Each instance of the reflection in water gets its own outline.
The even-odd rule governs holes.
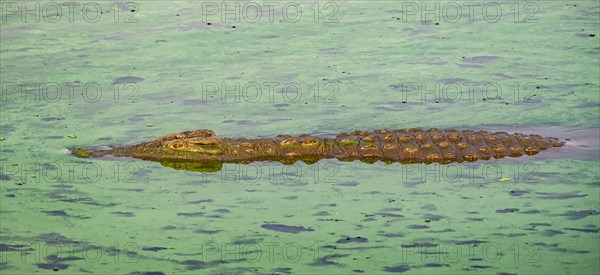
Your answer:
[[[210,173],[220,171],[222,167],[222,162],[210,162],[206,163],[179,161],[162,161],[160,162],[163,166],[173,168],[179,170],[184,170],[198,172],[208,172]]]

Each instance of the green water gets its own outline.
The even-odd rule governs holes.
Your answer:
[[[2,89],[0,125],[0,269],[3,274],[57,273],[155,274],[194,273],[396,273],[417,274],[462,273],[501,274],[600,273],[600,177],[598,140],[600,136],[600,6],[597,1],[501,2],[499,19],[494,6],[476,5],[470,21],[466,2],[341,1],[337,2],[227,2],[231,10],[240,3],[239,21],[230,14],[223,18],[221,2],[156,1],[120,3],[99,1],[73,6],[72,20],[65,5],[59,18],[51,2],[27,2],[27,9],[40,3],[39,11],[21,13],[22,2],[2,2],[0,62]],[[194,129],[212,129],[221,137],[262,137],[304,133],[328,136],[354,130],[392,129],[433,127],[534,133],[568,139],[567,146],[529,157],[450,165],[409,165],[322,160],[315,165],[267,163],[225,165],[219,173],[202,173],[172,169],[156,163],[130,159],[77,159],[67,152],[76,147],[130,145],[170,133]],[[422,2],[442,12],[443,17],[421,19]],[[455,6],[462,7],[463,17],[454,20]],[[262,9],[262,16],[255,21],[256,6]],[[104,11],[96,20],[95,6]],[[280,4],[269,13],[268,3]],[[302,14],[293,11],[296,3],[302,8]]]

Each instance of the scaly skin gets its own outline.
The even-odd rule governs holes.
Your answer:
[[[177,169],[207,172],[220,171],[222,163],[248,163],[256,161],[278,161],[284,164],[292,164],[300,160],[310,165],[324,158],[336,158],[342,161],[359,160],[370,164],[379,160],[388,163],[396,162],[405,163],[447,163],[482,160],[487,160],[491,158],[516,157],[535,154],[550,147],[560,147],[565,144],[556,138],[545,138],[538,135],[510,134],[503,132],[440,130],[433,128],[428,130],[415,129],[403,130],[376,130],[372,132],[360,131],[339,134],[334,138],[321,138],[308,135],[301,135],[296,137],[280,135],[271,139],[217,138],[215,133],[208,129],[188,131],[177,134],[170,134],[149,142],[144,142],[137,145],[113,148],[108,150],[80,149],[73,150],[73,154],[79,157],[98,157],[108,155],[119,157],[130,157],[161,162],[163,165]]]

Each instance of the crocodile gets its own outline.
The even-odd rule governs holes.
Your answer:
[[[460,131],[452,129],[441,130],[436,128],[425,130],[415,128],[411,129],[362,131],[340,134],[333,138],[324,138],[305,134],[297,136],[279,135],[274,138],[218,138],[214,131],[206,129],[187,131],[163,136],[151,141],[130,146],[116,147],[107,149],[79,148],[70,151],[76,156],[82,158],[91,158],[107,156],[122,157],[130,157],[159,162],[165,166],[181,170],[204,172],[215,172],[221,169],[223,163],[240,163],[245,164],[258,161],[276,161],[287,165],[302,161],[307,164],[312,164],[324,158],[333,158],[343,161],[359,160],[366,163],[373,163],[377,161],[388,163],[398,162],[403,164],[418,163],[438,163],[443,164],[468,162],[536,154],[551,147],[562,147],[565,142],[553,137],[546,137],[516,133],[464,130]]]

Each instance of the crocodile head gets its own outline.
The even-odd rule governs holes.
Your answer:
[[[205,172],[216,172],[221,169],[222,164],[219,160],[219,156],[225,153],[221,140],[217,138],[215,132],[207,129],[201,130],[186,131],[176,134],[171,134],[158,138],[151,143],[162,149],[162,157],[157,160],[164,166],[182,170]]]
[[[168,149],[179,151],[182,153],[188,152],[193,153],[197,153],[209,155],[220,155],[224,152],[221,141],[216,136],[215,132],[213,131],[205,129],[203,130],[198,130],[182,132],[177,134],[170,134],[155,140],[154,144],[162,147]]]
[[[162,165],[178,169],[205,172],[215,172],[220,170],[222,165],[222,160],[225,150],[221,141],[212,130],[199,130],[187,131],[176,134],[169,134],[153,141],[140,143],[132,146],[118,147],[107,149],[95,149],[77,148],[71,151],[76,156],[81,158],[98,157],[110,155],[117,157],[129,157],[160,162]]]

